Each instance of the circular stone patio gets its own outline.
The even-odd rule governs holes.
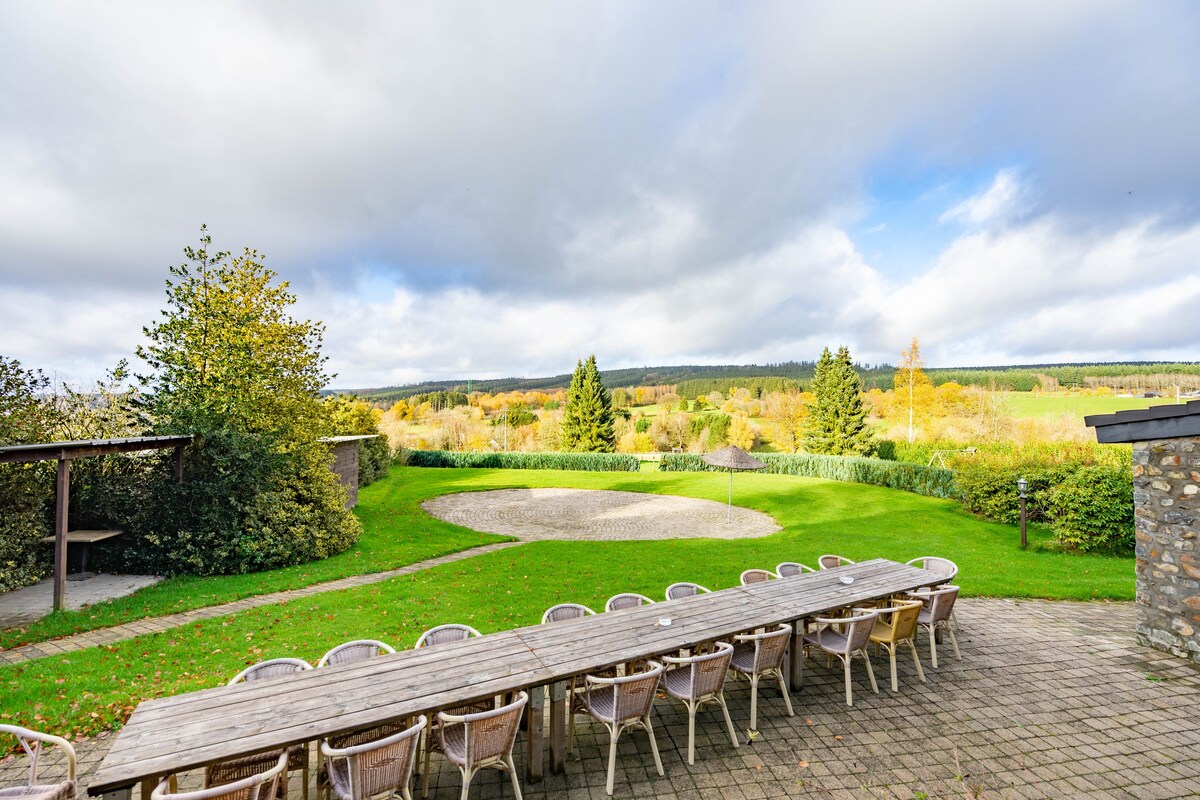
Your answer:
[[[511,536],[523,540],[640,540],[694,538],[728,539],[762,537],[782,530],[773,518],[763,513],[735,506],[729,514],[724,503],[676,496],[605,490],[541,488],[496,490],[443,495],[420,504],[426,512],[445,521],[475,530]]]

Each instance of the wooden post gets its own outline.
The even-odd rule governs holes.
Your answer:
[[[803,673],[803,658],[804,648],[802,638],[805,631],[804,620],[800,619],[793,622],[793,636],[790,647],[790,688],[793,693],[800,693]]]
[[[68,512],[70,484],[70,461],[60,455],[57,464],[55,517],[54,591],[53,596],[53,610],[58,611],[64,610],[66,602],[65,587],[67,568],[67,546]]]
[[[565,756],[567,733],[568,716],[570,712],[567,688],[568,684],[562,680],[551,685],[550,728],[549,736],[550,742],[550,772],[555,773],[563,773],[565,769]]]
[[[527,715],[527,739],[526,772],[527,780],[531,783],[539,782],[543,776],[544,743],[543,734],[543,721],[545,690],[544,686],[535,686],[528,689],[529,699],[526,709]]]
[[[175,447],[174,464],[174,474],[177,482],[182,482],[184,471],[184,448],[182,445]]]

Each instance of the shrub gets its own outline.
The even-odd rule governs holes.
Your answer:
[[[407,465],[417,467],[523,469],[549,469],[600,472],[637,472],[640,466],[639,459],[632,455],[608,453],[540,453],[506,452],[469,452],[430,450],[407,451]]]
[[[45,512],[53,495],[53,473],[48,464],[30,464],[0,464],[0,592],[34,583],[49,572],[50,566],[49,549],[40,545],[40,539],[52,531]],[[47,440],[52,423],[52,410],[38,398],[49,387],[49,380],[39,371],[23,369],[20,362],[0,356],[0,446],[26,444]]]
[[[1058,539],[1070,547],[1085,552],[1127,552],[1133,549],[1134,536],[1133,488],[1129,472],[1101,464],[1079,468],[1051,489],[1046,498],[1046,507]]]
[[[1063,544],[1080,551],[1125,551],[1132,546],[1133,509],[1130,452],[1119,448],[1053,447],[1033,446],[998,454],[986,452],[954,459],[956,477],[967,510],[985,517],[1010,524],[1020,522],[1018,479],[1028,480],[1026,508],[1028,521],[1049,523]]]
[[[957,496],[954,474],[948,469],[884,461],[880,459],[803,454],[789,455],[785,454],[755,453],[754,457],[766,465],[765,472],[876,485],[933,497],[952,498]],[[659,466],[662,471],[723,471],[704,462],[701,456],[694,454],[664,454]]]

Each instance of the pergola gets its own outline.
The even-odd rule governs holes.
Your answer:
[[[65,608],[68,530],[68,507],[70,487],[70,462],[77,459],[131,452],[175,448],[175,474],[177,479],[182,479],[184,447],[194,439],[191,435],[179,435],[54,442],[0,447],[0,463],[27,463],[52,460],[57,461],[55,516],[54,594],[52,607],[57,611]]]

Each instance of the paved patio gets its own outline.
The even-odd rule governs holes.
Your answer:
[[[875,659],[882,694],[873,696],[857,664],[854,708],[844,706],[840,667],[809,660],[804,690],[795,700],[797,717],[787,719],[777,693],[768,689],[760,697],[759,737],[734,751],[716,711],[700,713],[695,765],[686,765],[686,714],[670,700],[658,700],[655,716],[666,776],[656,776],[645,735],[636,731],[621,738],[615,797],[737,799],[803,796],[826,798],[1195,798],[1200,788],[1200,671],[1184,661],[1135,645],[1132,603],[1076,603],[979,599],[960,601],[958,612],[963,661],[954,661],[946,644],[938,671],[929,668],[927,647],[921,648],[929,683],[919,684],[911,667],[901,662],[901,692],[888,691],[886,659]],[[522,783],[526,798],[603,798],[607,741],[603,730],[581,718],[575,756],[564,775],[550,775],[541,784]],[[436,756],[432,798],[457,798],[460,785],[457,772]],[[471,798],[511,797],[511,789],[500,773],[483,773],[473,784]],[[82,784],[104,755],[111,737],[79,742]],[[748,718],[748,690],[743,683],[727,693],[735,725],[744,728]],[[0,764],[0,784],[19,780],[24,763],[12,757]],[[46,776],[60,767],[58,759],[47,763]],[[519,740],[517,762],[524,763]]]

